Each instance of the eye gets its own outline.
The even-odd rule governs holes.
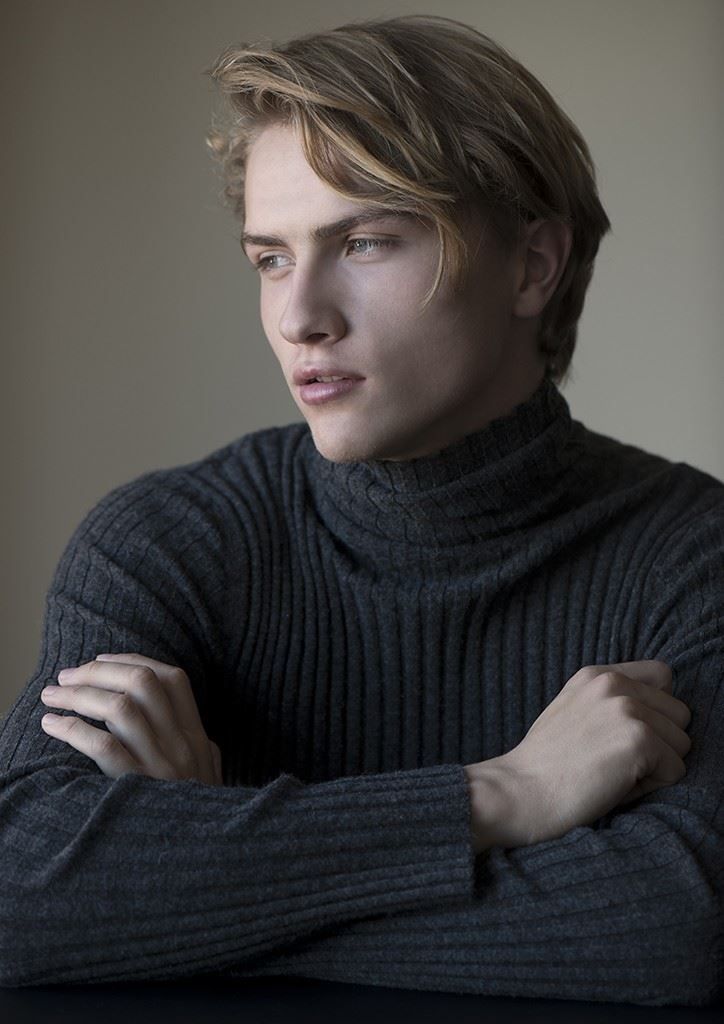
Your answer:
[[[389,239],[361,238],[349,239],[347,245],[352,246],[359,244],[366,246],[370,246],[373,248],[357,249],[355,252],[356,254],[363,255],[368,252],[375,251],[375,249],[392,246],[394,244],[393,240]]]
[[[383,248],[388,248],[395,245],[395,239],[364,238],[347,239],[346,250],[350,255],[365,255]],[[280,269],[284,264],[274,263],[275,260],[286,259],[282,254],[271,254],[260,259],[254,263],[255,268],[262,274],[273,270]]]
[[[254,263],[255,268],[260,272],[263,273],[269,270],[277,269],[277,265],[271,262],[282,257],[278,254],[273,254],[262,258]]]

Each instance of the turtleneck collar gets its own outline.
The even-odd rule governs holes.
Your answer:
[[[323,458],[315,447],[310,431],[305,439],[305,459],[309,485],[318,514],[337,539],[365,561],[383,565],[392,561],[402,565],[459,547],[458,557],[476,556],[472,547],[543,521],[563,499],[573,447],[570,443],[573,424],[568,403],[552,379],[545,376],[533,394],[510,412],[433,454],[403,461],[373,460],[339,463]]]

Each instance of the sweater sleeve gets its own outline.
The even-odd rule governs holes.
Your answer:
[[[631,652],[630,659],[661,659],[672,667],[674,695],[686,702],[693,714],[687,731],[693,743],[685,760],[686,776],[677,784],[659,789],[587,827],[577,827],[559,839],[519,848],[495,848],[476,858],[475,891],[453,906],[428,905],[409,911],[383,913],[299,943],[295,949],[230,974],[287,974],[354,983],[497,996],[624,1002],[646,1005],[713,1005],[722,999],[724,968],[722,899],[724,892],[724,510],[719,489],[718,505],[703,511],[672,536],[660,538],[662,553],[647,581],[639,650]]]
[[[194,780],[160,780],[130,772],[111,780],[90,758],[42,730],[40,693],[62,667],[79,665],[103,652],[135,652],[185,668],[208,736],[216,739],[214,724],[223,713],[219,619],[224,596],[224,551],[218,519],[188,481],[171,485],[159,470],[115,489],[93,508],[72,536],[58,564],[47,596],[40,655],[34,672],[0,726],[0,986],[172,979],[202,973],[277,953],[304,937],[368,916],[454,902],[474,890],[474,858],[470,836],[470,801],[462,765],[452,764],[306,784],[285,773],[262,787],[208,785]],[[99,729],[106,723],[79,716]]]

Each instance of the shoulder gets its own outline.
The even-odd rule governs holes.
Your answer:
[[[677,462],[638,446],[592,430],[579,421],[574,419],[569,442],[570,461],[582,485],[593,497],[604,499],[620,497],[630,509],[639,506],[657,518],[667,533],[676,533],[700,517],[717,519],[724,507],[724,481],[683,461]]]
[[[724,608],[724,482],[713,476],[686,463],[673,464],[670,475],[670,492],[676,495],[675,511],[662,534],[658,557],[655,567],[657,574],[671,582],[675,576],[679,576],[679,584],[683,586],[687,572],[694,575],[687,581],[693,586],[706,580],[717,592]]]
[[[241,522],[254,516],[259,507],[275,502],[288,477],[295,475],[300,459],[300,448],[309,436],[307,423],[293,423],[285,426],[266,428],[246,434],[192,461],[146,471],[117,485],[99,498],[85,514],[75,531],[74,538],[115,548],[121,543],[146,542],[151,538],[160,542],[166,537],[178,548],[202,537],[210,546],[221,546],[228,527],[237,530]]]
[[[717,672],[724,663],[724,481],[686,462],[675,461],[588,430],[580,448],[580,487],[589,489],[591,503],[600,502],[606,509],[606,529],[616,537],[615,557],[625,560],[621,600],[637,612],[636,657],[662,659],[682,674],[688,665],[699,665],[703,652],[718,659]],[[609,576],[610,586],[616,577]]]
[[[684,461],[676,461],[593,430],[573,420],[567,465],[575,481],[572,487],[573,499],[583,527],[592,522],[614,544],[612,557],[621,571],[619,577],[633,596],[640,590],[647,618],[662,623],[705,600],[720,608],[718,615],[724,617],[724,481]]]

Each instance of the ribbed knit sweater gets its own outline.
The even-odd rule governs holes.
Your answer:
[[[724,846],[724,483],[706,473],[592,431],[575,419],[560,389],[548,378],[517,408],[435,454],[401,462],[334,463],[320,456],[305,422],[255,431],[192,463],[148,472],[113,489],[87,513],[67,544],[48,590],[39,663],[0,727],[0,984],[7,986],[178,978],[204,972],[237,977],[286,974],[411,989],[636,1003],[708,1005],[722,996]],[[463,767],[512,750],[579,667],[641,659],[663,659],[673,670],[673,691],[692,711],[685,777],[554,841],[473,854],[469,786]],[[224,786],[128,774],[107,778],[90,758],[42,730],[40,692],[63,669],[105,652],[137,652],[186,670],[206,731],[223,751]]]

